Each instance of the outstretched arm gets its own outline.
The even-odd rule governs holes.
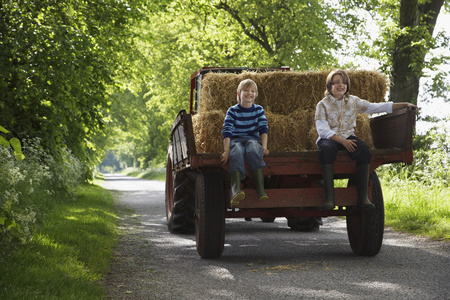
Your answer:
[[[417,106],[411,103],[405,102],[400,102],[398,103],[393,103],[392,106],[392,110],[396,110],[408,107],[411,107],[417,109]]]

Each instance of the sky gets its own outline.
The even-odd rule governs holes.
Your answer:
[[[421,108],[423,113],[426,115],[435,116],[441,118],[450,118],[450,100],[447,96],[447,102],[444,101],[444,99],[433,99],[433,103],[423,103],[423,105],[419,102],[418,104]],[[450,32],[450,13],[444,14],[441,12],[438,18],[434,33],[439,32],[445,30],[449,36]],[[418,131],[425,131],[431,127],[431,125],[424,122],[418,122],[417,127]],[[450,65],[444,65],[446,66],[441,66],[440,70],[445,70],[449,75],[450,71]],[[438,49],[445,53],[450,57],[450,49]],[[426,96],[422,90],[422,97]],[[448,80],[450,80],[450,76],[447,76]],[[422,85],[423,80],[421,80]]]

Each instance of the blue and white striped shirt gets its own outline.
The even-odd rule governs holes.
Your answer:
[[[259,139],[261,134],[268,133],[268,129],[267,120],[262,106],[254,104],[249,108],[243,108],[240,104],[236,104],[228,109],[225,119],[222,132],[223,138],[255,138]]]

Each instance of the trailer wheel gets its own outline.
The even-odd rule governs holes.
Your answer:
[[[166,215],[169,232],[178,234],[183,233],[190,233],[194,232],[194,200],[195,174],[192,172],[173,172],[171,159],[168,156],[166,167]]]
[[[298,218],[287,218],[288,222],[287,223],[290,228],[295,231],[302,231],[306,232],[313,231],[318,231],[320,227],[320,225],[324,225],[321,217],[300,217]]]
[[[372,201],[375,205],[375,210],[369,211],[361,211],[356,215],[347,216],[347,231],[350,244],[353,251],[356,255],[365,256],[374,256],[378,254],[381,248],[384,231],[384,205],[381,184],[375,171],[369,175],[369,180],[372,185]],[[355,183],[349,180],[349,186]]]
[[[211,172],[199,174],[196,181],[195,196],[195,221],[196,243],[197,251],[202,258],[211,259],[220,257],[224,249],[225,235],[225,207],[223,182],[219,174]]]

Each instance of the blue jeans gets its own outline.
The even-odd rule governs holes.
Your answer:
[[[266,165],[263,159],[263,149],[260,141],[256,139],[240,138],[232,138],[230,142],[230,158],[229,162],[230,172],[239,171],[243,180],[245,177],[245,162],[246,160],[249,170],[251,171],[264,168]]]
[[[340,150],[346,150],[344,146],[341,144],[329,139],[320,139],[317,144],[319,149],[319,159],[321,164],[333,164],[336,159],[337,151]],[[355,141],[357,145],[354,152],[347,152],[349,156],[352,160],[356,160],[356,164],[370,164],[371,156],[370,151],[364,142],[354,136],[351,136],[346,139],[356,140]]]

